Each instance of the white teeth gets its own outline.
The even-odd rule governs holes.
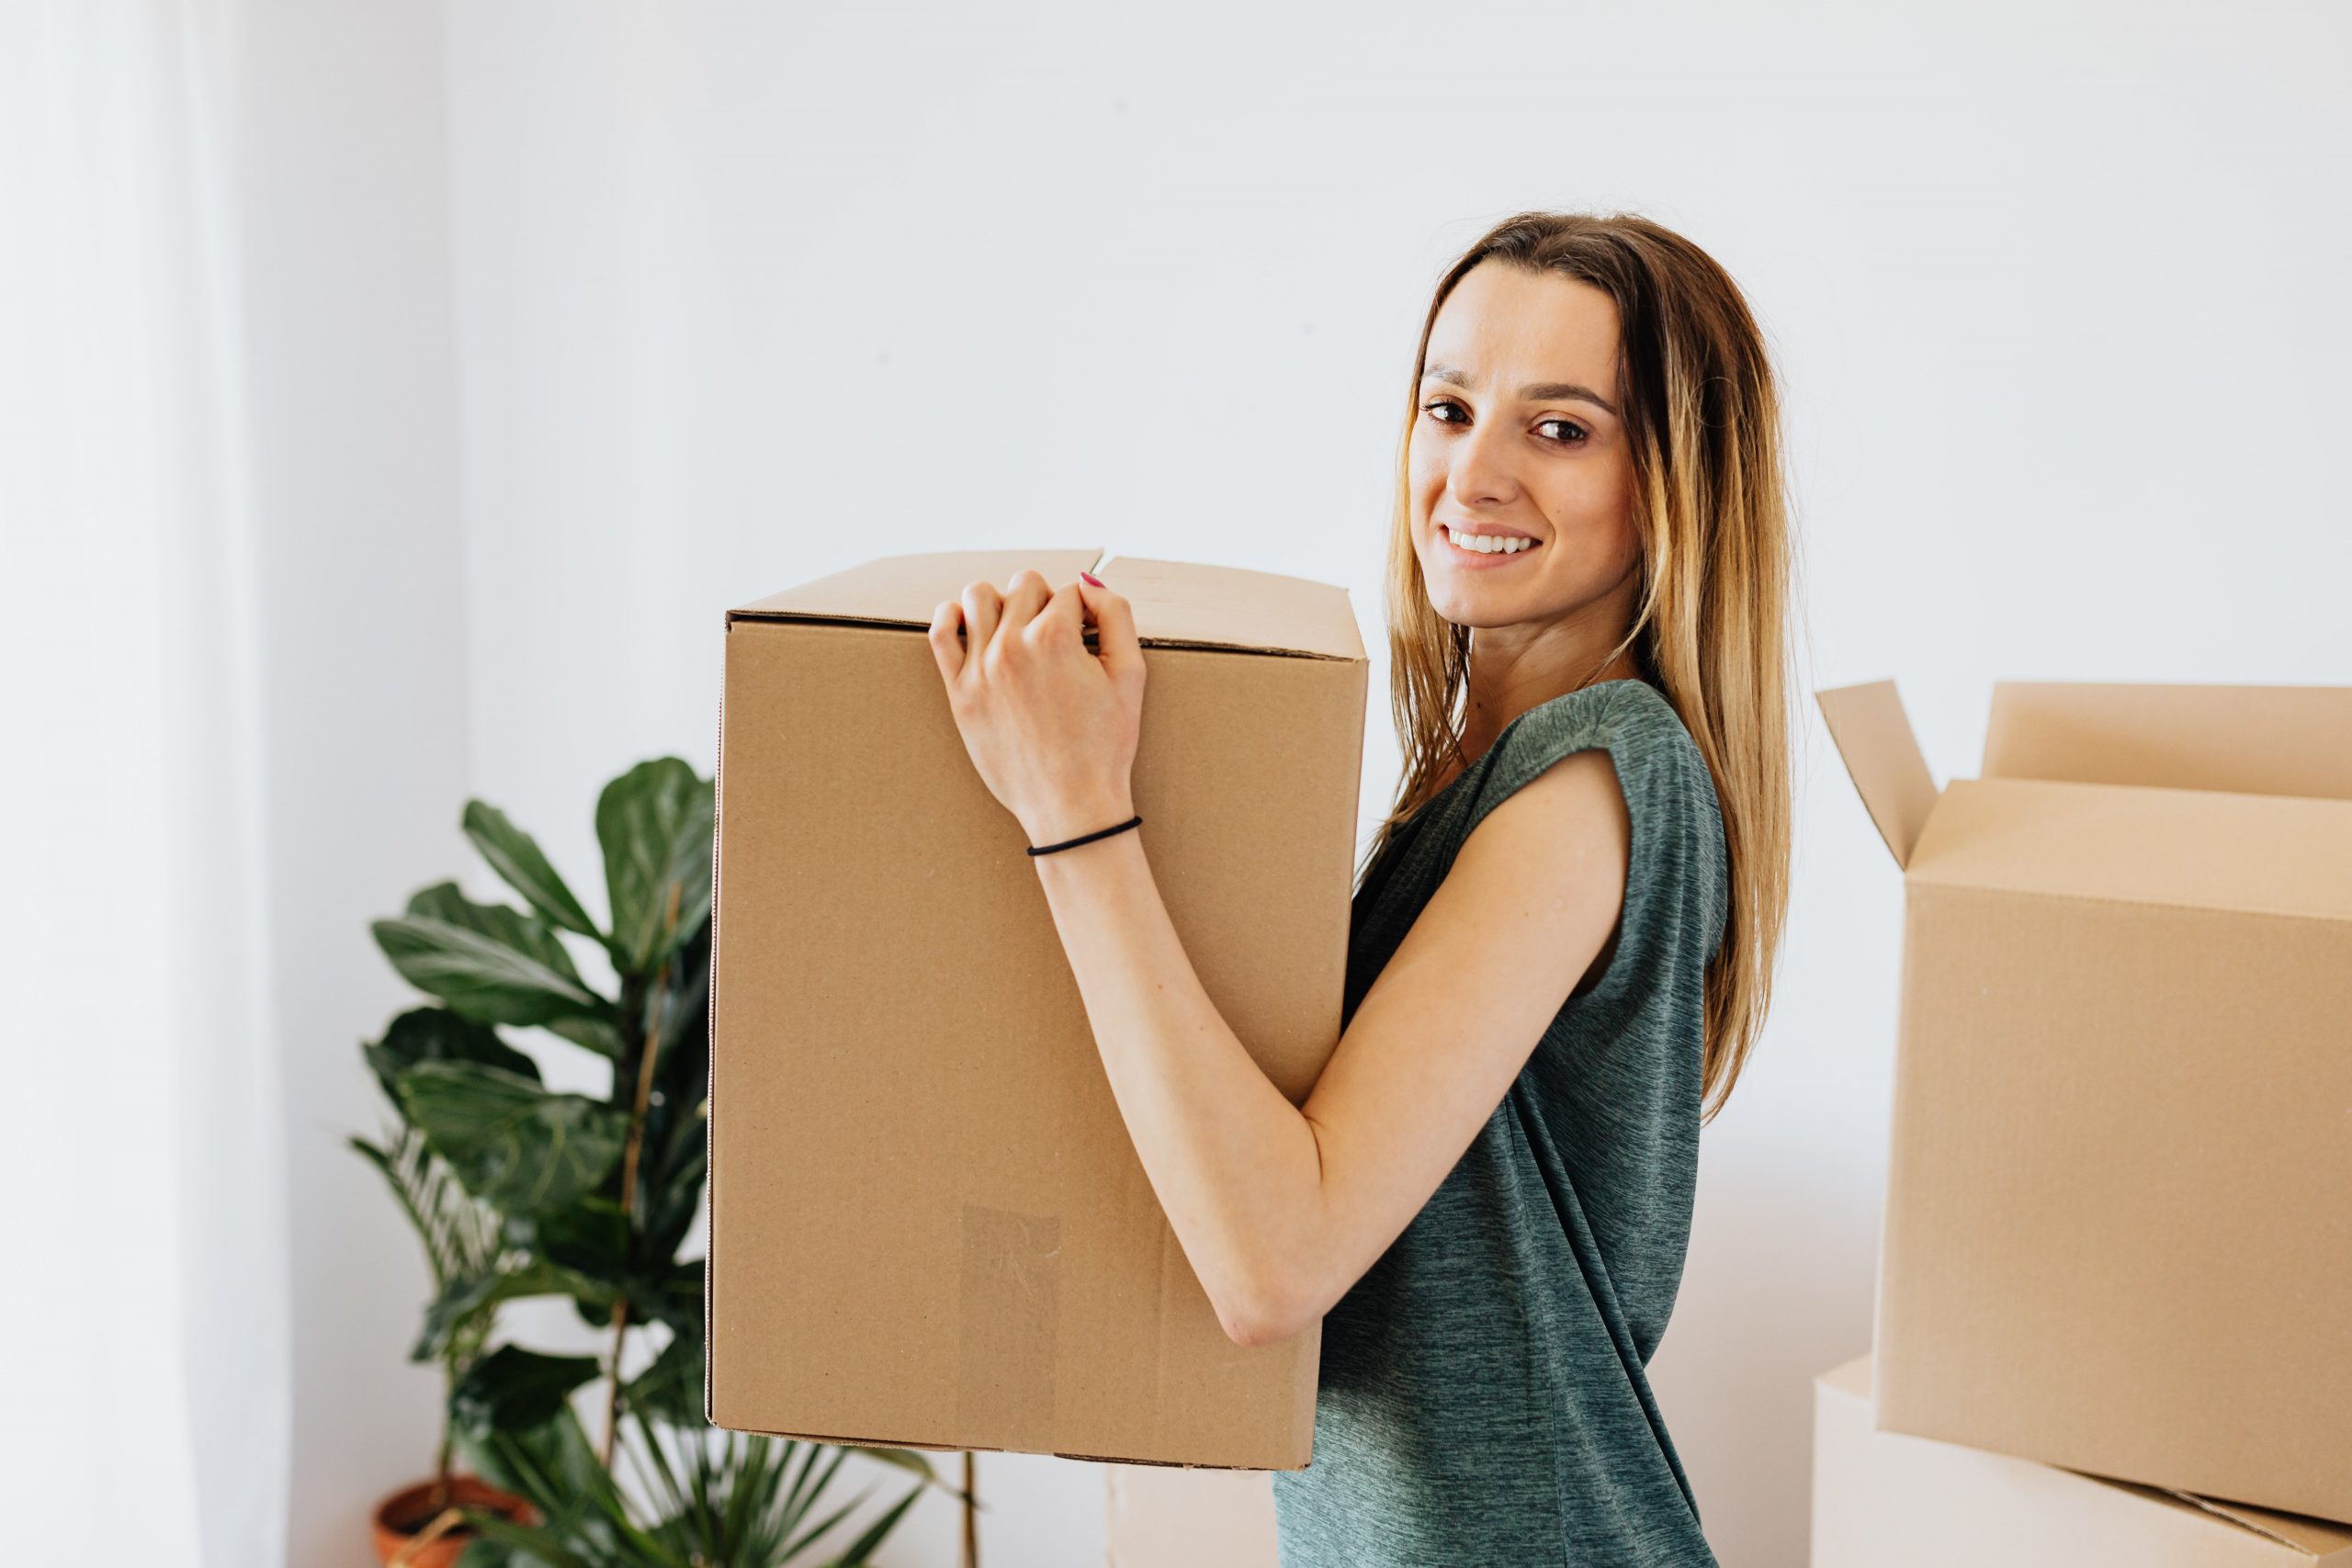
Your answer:
[[[1532,547],[1536,541],[1516,536],[1480,536],[1457,533],[1449,525],[1445,527],[1447,537],[1459,547],[1481,553],[1518,553]]]

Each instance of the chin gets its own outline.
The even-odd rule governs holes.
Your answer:
[[[1451,582],[1440,582],[1424,572],[1424,586],[1430,604],[1441,617],[1453,624],[1479,629],[1515,624],[1524,616],[1514,613],[1509,594]]]

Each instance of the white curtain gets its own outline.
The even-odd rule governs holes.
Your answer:
[[[0,1427],[11,1555],[27,1562],[268,1565],[285,1561],[290,1390],[282,1093],[267,997],[253,558],[239,415],[242,389],[221,41],[234,17],[174,0],[0,0],[0,793],[11,849],[0,927],[8,976],[0,1191],[7,1263],[0,1314],[9,1361]]]

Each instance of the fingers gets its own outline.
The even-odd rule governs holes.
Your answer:
[[[960,598],[966,624],[967,642],[966,656],[967,663],[980,660],[1000,625],[1003,601],[992,585],[984,580],[976,580],[964,586]]]
[[[1089,584],[1082,578],[1073,584],[1089,617],[1097,626],[1099,654],[1109,671],[1116,678],[1139,677],[1145,666],[1130,604],[1126,598],[1104,586]]]
[[[996,630],[1009,636],[1019,632],[1047,605],[1053,592],[1043,575],[1034,569],[1024,568],[1015,572],[1009,581],[1002,599],[1002,608]]]
[[[1034,620],[1035,625],[1067,639],[1072,646],[1082,643],[1085,621],[1083,605],[1076,592],[1080,584],[1074,581],[1054,592]]]
[[[1041,633],[1067,634],[1072,643],[1082,643],[1085,624],[1097,626],[1099,655],[1114,675],[1141,675],[1143,661],[1129,601],[1106,587],[1076,580],[1057,592],[1034,568],[1015,572],[1001,596],[985,579],[967,583],[958,601],[942,601],[935,609],[927,637],[944,679],[952,682],[985,653],[1000,636],[1017,634],[1034,624]]]

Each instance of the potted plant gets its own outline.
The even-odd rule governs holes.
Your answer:
[[[379,1501],[370,1524],[379,1562],[406,1568],[451,1568],[475,1532],[462,1521],[461,1505],[493,1509],[521,1524],[536,1523],[537,1514],[526,1501],[453,1471],[454,1431],[447,1414],[448,1398],[482,1351],[492,1325],[495,1306],[484,1304],[451,1325],[438,1351],[444,1376],[444,1416],[434,1475]],[[503,1250],[497,1213],[465,1190],[445,1160],[433,1153],[415,1128],[398,1123],[381,1145],[354,1135],[350,1145],[378,1169],[418,1235],[424,1251],[437,1300],[453,1279],[488,1273],[498,1267]],[[380,1081],[397,1104],[393,1077],[403,1054],[399,1043],[432,1022],[425,1009],[396,1019],[386,1041],[365,1048]]]
[[[365,1054],[400,1118],[396,1135],[359,1149],[382,1172],[424,1241],[435,1287],[411,1359],[442,1363],[447,1396],[439,1462],[424,1490],[453,1559],[469,1568],[527,1561],[576,1567],[754,1568],[801,1561],[871,1490],[820,1516],[817,1503],[853,1449],[916,1475],[916,1484],[828,1563],[864,1563],[928,1485],[976,1506],[970,1489],[947,1486],[920,1450],[808,1443],[715,1430],[703,1418],[703,1259],[679,1258],[706,1186],[713,784],[676,757],[640,763],[604,787],[595,812],[611,919],[600,929],[530,836],[477,799],[461,815],[462,831],[526,907],[472,902],[447,880],[419,890],[401,916],[374,922],[375,940],[398,972],[435,1003],[402,1012]],[[492,1340],[504,1302],[561,1296],[606,1339],[600,1355],[553,1355]],[[554,1091],[501,1029],[540,1028],[609,1062],[611,1089],[604,1097]],[[574,940],[600,949],[615,977],[608,991],[584,978],[567,944]],[[595,1438],[574,1404],[594,1384]],[[454,1474],[457,1452],[481,1473]]]

